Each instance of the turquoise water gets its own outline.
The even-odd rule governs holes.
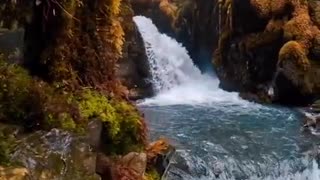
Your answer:
[[[228,105],[211,103],[204,105],[142,105],[140,108],[145,114],[149,127],[152,139],[156,139],[163,136],[169,139],[172,143],[176,145],[178,152],[169,172],[168,179],[261,179],[309,179],[315,180],[319,178],[317,165],[313,163],[319,142],[319,138],[308,133],[302,130],[302,116],[297,110],[281,107],[264,106],[252,103]]]

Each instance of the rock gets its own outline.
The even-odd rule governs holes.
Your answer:
[[[88,135],[88,141],[91,146],[94,150],[98,150],[100,148],[101,142],[101,135],[103,127],[103,125],[102,121],[98,119],[94,119],[88,123],[88,129],[87,127]]]
[[[145,170],[146,170],[147,158],[145,153],[140,153],[132,152],[124,156],[112,159],[109,157],[101,153],[98,154],[97,159],[96,171],[102,178],[102,180],[142,180]]]
[[[149,80],[151,76],[148,59],[145,50],[144,44],[142,38],[138,29],[132,19],[133,15],[134,15],[132,11],[126,13],[128,14],[123,15],[124,17],[123,27],[126,35],[125,38],[125,42],[123,48],[123,55],[122,59],[118,62],[117,77],[121,80],[122,84],[129,90],[125,90],[125,95],[127,99],[134,100],[141,99],[147,97],[153,96],[152,84]],[[131,5],[127,1],[122,1],[123,6],[128,6],[129,9],[131,9]]]
[[[4,167],[0,166],[0,180],[31,180],[28,170],[26,168],[10,167]]]
[[[320,36],[316,36],[313,42],[313,46],[311,50],[311,53],[314,58],[319,59],[320,59]]]
[[[96,165],[96,172],[101,176],[102,180],[116,180],[115,177],[113,170],[115,165],[111,159],[105,155],[101,153],[100,152],[97,156]]]
[[[54,180],[59,179],[96,180],[101,178],[95,173],[96,167],[96,154],[92,152],[90,146],[85,137],[77,135],[57,129],[53,129],[48,132],[42,131],[38,131],[27,136],[21,139],[15,150],[14,154],[12,156],[12,160],[17,162],[28,169],[31,179],[35,179],[39,180],[50,179]]]
[[[151,143],[147,148],[147,154],[148,162],[148,166],[152,167],[156,167],[155,168],[160,175],[160,177],[164,174],[168,167],[171,159],[175,153],[175,148],[169,144],[168,144],[166,140],[158,140],[158,141]]]
[[[122,157],[121,162],[122,165],[128,168],[133,170],[141,177],[142,177],[146,170],[147,162],[147,155],[144,153],[140,153],[132,152]]]
[[[2,30],[0,27],[0,53],[3,53],[7,58],[8,56],[8,61],[12,63],[20,63],[22,59],[23,43],[23,39],[24,31],[21,29],[16,30],[12,31],[6,30]]]

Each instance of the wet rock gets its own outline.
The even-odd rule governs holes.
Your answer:
[[[305,116],[304,115],[303,124],[304,130],[311,131],[311,133],[315,134],[319,134],[320,128],[320,101],[318,100],[317,100],[307,108],[304,109],[303,112]]]
[[[21,29],[16,30],[12,31],[5,29],[1,29],[0,27],[0,53],[2,53],[6,56],[9,62],[14,63],[20,63],[22,59],[23,43],[23,39],[24,31]]]
[[[152,85],[149,80],[151,76],[148,59],[145,50],[144,44],[141,36],[135,24],[132,19],[133,15],[133,11],[126,11],[127,13],[123,15],[124,19],[122,24],[125,32],[125,42],[123,48],[123,55],[122,59],[118,63],[117,76],[121,81],[123,85],[127,88],[125,96],[129,99],[134,100],[145,98],[153,95]],[[127,1],[123,1],[123,6],[127,6],[126,9],[131,9],[131,5]]]
[[[95,173],[96,167],[96,154],[92,152],[86,138],[78,135],[77,136],[67,132],[56,129],[53,129],[49,132],[39,131],[31,134],[20,140],[21,142],[17,145],[16,150],[12,156],[12,160],[17,162],[27,168],[30,173],[30,178],[39,180],[44,179],[63,179],[96,180],[101,178]]]
[[[132,152],[122,157],[121,162],[122,165],[130,169],[131,169],[137,173],[139,177],[142,177],[145,172],[147,165],[147,155],[144,153],[140,153]]]
[[[28,170],[26,168],[12,167],[4,167],[0,166],[0,180],[31,180],[29,174]]]
[[[317,129],[315,128],[319,127],[320,124],[319,117],[318,118],[311,115],[308,115],[308,116],[304,118],[304,128],[310,128]]]

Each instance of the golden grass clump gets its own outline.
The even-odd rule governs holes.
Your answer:
[[[289,41],[280,49],[279,56],[279,62],[277,63],[282,64],[288,62],[295,64],[295,67],[299,68],[299,70],[306,71],[310,68],[310,63],[306,54],[307,53],[305,49],[301,44],[296,41]]]
[[[311,20],[306,6],[297,6],[300,7],[296,9],[294,14],[296,14],[292,19],[285,24],[284,29],[284,38],[288,40],[295,40],[299,42],[302,46],[303,48],[308,49],[312,46],[312,41],[316,35],[320,33],[319,29],[315,27],[315,26]]]
[[[271,5],[271,10],[272,14],[279,14],[283,12],[288,4],[288,0],[270,0],[271,4],[270,7]]]
[[[271,17],[273,15],[282,13],[288,4],[288,0],[251,0],[250,2],[251,4],[255,9],[260,17],[265,18]]]
[[[265,18],[270,16],[271,12],[271,5],[270,0],[250,0],[251,5],[255,8],[259,16]]]

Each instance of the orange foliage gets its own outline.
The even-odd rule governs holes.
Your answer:
[[[285,24],[284,29],[284,38],[288,40],[296,40],[305,48],[309,48],[311,45],[311,41],[314,37],[314,33],[311,31],[312,23],[308,14],[304,13],[292,18],[289,22]]]
[[[150,164],[155,164],[159,155],[163,155],[168,149],[170,147],[168,141],[164,139],[161,139],[157,141],[148,146],[146,150],[147,152],[147,157],[149,166]]]

